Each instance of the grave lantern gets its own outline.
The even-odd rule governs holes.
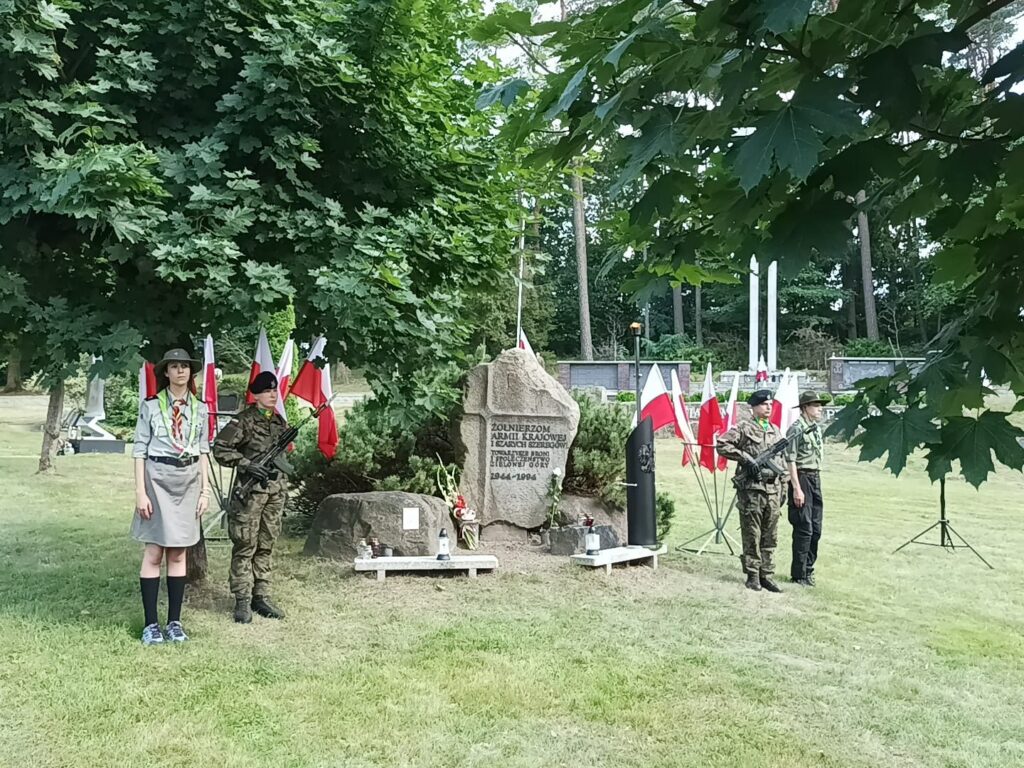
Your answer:
[[[590,556],[597,555],[600,550],[600,536],[594,529],[593,525],[591,525],[586,533],[585,538],[586,555]]]
[[[448,535],[445,528],[442,528],[438,536],[438,549],[437,560],[442,561],[450,560],[450,543]]]

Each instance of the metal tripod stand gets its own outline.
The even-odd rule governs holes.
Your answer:
[[[734,493],[731,503],[724,515],[720,514],[717,509],[709,509],[713,528],[677,546],[676,551],[692,552],[698,555],[702,555],[711,543],[718,544],[724,543],[728,549],[730,555],[735,555],[737,550],[742,550],[739,544],[725,529],[727,522],[736,503],[736,494]],[[689,545],[701,539],[705,539],[700,547],[695,549]],[[736,548],[734,551],[733,544]]]
[[[960,547],[970,549],[990,570],[995,568],[957,532],[948,520],[946,513],[945,486],[945,476],[940,481],[940,519],[895,550],[894,554],[911,544],[940,547],[950,552],[955,552],[958,546],[953,539],[954,535],[960,542]],[[920,541],[920,539],[937,527],[940,531],[940,543]]]

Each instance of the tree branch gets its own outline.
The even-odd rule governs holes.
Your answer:
[[[958,31],[967,32],[978,23],[987,19],[1005,7],[1017,1],[1015,0],[996,0],[979,9],[955,26],[954,31]]]
[[[544,70],[548,74],[552,75],[555,74],[551,69],[538,59],[530,49],[513,34],[509,35],[510,40],[520,48],[534,64]]]

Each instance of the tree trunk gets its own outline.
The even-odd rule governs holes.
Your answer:
[[[192,584],[198,583],[204,581],[207,577],[209,568],[205,538],[201,526],[200,531],[200,540],[186,551],[186,573],[187,583]]]
[[[53,473],[55,469],[53,462],[53,452],[60,433],[65,391],[64,379],[60,379],[51,389],[49,395],[49,401],[38,468],[37,473]]]
[[[695,286],[695,341],[697,346],[702,346],[703,344],[701,294],[701,285]]]
[[[589,281],[588,276],[586,226],[584,210],[584,198],[582,176],[575,171],[572,175],[573,201],[573,213],[579,292],[581,360],[593,360],[594,355],[593,350],[589,301]]]
[[[7,370],[7,380],[3,392],[14,392],[21,391],[23,387],[22,370],[21,365],[22,355],[19,347],[16,343],[11,349],[8,359]]]
[[[844,303],[846,311],[847,340],[857,339],[856,281],[854,271],[854,267],[851,256],[851,260],[842,265],[843,285],[845,295],[844,298]]]
[[[861,263],[866,329],[867,338],[876,342],[879,338],[878,323],[875,302],[873,279],[873,272],[871,256],[870,234],[867,216],[863,206],[866,201],[866,192],[862,190],[857,193],[856,200],[858,207],[858,229],[860,244]]]
[[[682,298],[682,290],[681,285],[673,288],[672,292],[673,308],[673,333],[676,335],[682,335],[685,333]]]

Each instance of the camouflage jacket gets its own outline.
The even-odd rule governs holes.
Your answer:
[[[753,418],[748,418],[741,421],[727,432],[719,437],[717,443],[718,452],[725,457],[736,461],[745,460],[752,460],[784,437],[775,425],[768,423],[767,430]],[[772,493],[780,492],[785,475],[769,478],[762,474],[762,478],[756,481],[744,481],[744,489]],[[742,476],[743,470],[741,465],[737,463],[737,474]],[[776,461],[782,467],[784,460],[781,455]]]
[[[274,412],[267,416],[264,410],[254,405],[250,405],[235,416],[218,434],[212,447],[212,453],[217,462],[223,466],[244,468],[246,464],[271,446],[275,441],[287,428],[287,423],[278,413]],[[283,475],[270,482],[266,492],[273,493],[286,488],[286,479]]]

